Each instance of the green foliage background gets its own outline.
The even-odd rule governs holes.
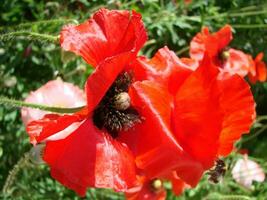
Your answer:
[[[235,48],[240,49],[255,56],[258,52],[263,51],[267,56],[267,0],[194,0],[188,6],[181,1],[169,0],[133,0],[129,1],[123,0],[61,0],[56,1],[18,0],[1,0],[0,5],[0,95],[6,96],[18,99],[24,99],[30,91],[35,90],[48,81],[59,76],[65,81],[72,82],[82,87],[87,77],[92,70],[86,63],[70,54],[61,52],[59,45],[53,44],[46,40],[13,36],[7,37],[2,35],[20,30],[43,33],[57,36],[63,24],[83,22],[93,13],[101,7],[106,7],[112,9],[133,9],[141,13],[149,35],[149,40],[141,53],[151,57],[157,49],[166,45],[180,56],[188,56],[188,45],[193,36],[200,31],[202,26],[209,26],[211,30],[215,31],[227,23],[234,27],[234,40],[230,45]],[[0,198],[5,199],[27,200],[48,199],[81,199],[73,192],[65,188],[51,178],[47,167],[43,165],[37,165],[21,162],[21,168],[11,182],[7,183],[6,179],[9,173],[20,159],[30,150],[31,146],[20,117],[20,111],[14,108],[0,107],[0,189],[6,184],[7,188],[2,192]],[[206,176],[195,189],[186,190],[182,196],[175,198],[169,191],[167,199],[231,199],[267,199],[267,183],[255,183],[253,190],[247,190],[233,181],[230,174],[230,170],[234,163],[241,155],[233,154],[226,159],[229,169],[223,182],[217,185],[208,184]],[[238,148],[247,148],[251,159],[256,160],[267,171],[267,148],[266,121],[262,120],[256,122],[249,136],[245,136],[237,145]],[[258,83],[252,87],[257,105],[257,111],[259,115],[267,115],[267,83]],[[123,199],[123,195],[115,193],[109,190],[92,189],[87,192],[87,199]],[[39,20],[39,24],[31,23]]]

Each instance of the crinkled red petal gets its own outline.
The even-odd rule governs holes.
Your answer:
[[[250,88],[246,81],[237,75],[231,76],[228,74],[222,74],[218,80],[218,89],[221,93],[220,104],[220,110],[222,110],[224,115],[223,119],[222,130],[220,134],[218,154],[225,156],[231,152],[233,148],[233,143],[239,139],[240,139],[241,135],[249,132],[251,126],[255,119],[255,104],[252,93],[251,94]]]
[[[26,129],[27,133],[29,134],[31,143],[35,144],[40,142],[52,135],[66,128],[73,123],[81,121],[85,118],[78,115],[63,115],[63,116],[56,114],[46,114],[42,119],[30,122],[27,126]]]
[[[247,75],[249,73],[256,74],[255,69],[253,61],[252,63],[249,56],[243,52],[239,50],[233,49],[232,48],[228,50],[229,54],[229,58],[227,60],[223,65],[223,70],[230,73],[231,74],[237,74],[243,77]]]
[[[257,63],[256,67],[257,73],[256,71],[257,75],[257,79],[261,82],[265,82],[267,77],[267,73],[266,64],[262,61],[258,63]]]
[[[184,62],[177,57],[173,51],[171,51],[166,47],[159,49],[152,59],[148,59],[144,57],[140,57],[134,65],[134,73],[137,80],[153,80],[161,83],[162,84],[166,85],[171,93],[175,93],[175,92],[186,78],[187,78],[195,67],[195,62],[190,62],[187,60]]]
[[[219,64],[220,62],[218,58],[219,57],[219,53],[229,44],[232,39],[232,37],[231,26],[227,25],[223,27],[219,30],[219,31],[212,34],[210,34],[207,27],[204,27],[202,31],[195,36],[190,43],[190,57],[197,60],[201,61],[206,51],[208,54],[212,59],[215,64]]]
[[[178,91],[175,98],[174,112],[173,113],[174,119],[175,135],[180,144],[186,152],[187,152],[194,158],[202,163],[205,169],[207,169],[213,166],[217,153],[222,122],[222,115],[219,108],[220,108],[219,99],[220,97],[216,87],[216,80],[218,73],[218,69],[212,65],[209,58],[205,57],[199,68],[188,77]]]
[[[149,184],[152,184],[148,181],[149,182],[145,182],[140,188],[140,189],[135,192],[130,193],[126,193],[125,195],[127,200],[165,200],[167,195],[166,190],[163,188],[162,188],[157,191],[153,191],[152,186]]]
[[[124,191],[134,185],[136,180],[134,159],[131,153],[126,146],[111,138],[111,136],[95,127],[91,119],[87,119],[79,128],[66,138],[61,140],[47,142],[43,157],[50,167],[51,171],[51,176],[67,187],[76,191],[79,195],[84,196],[87,187],[110,188],[120,191]]]
[[[172,186],[172,190],[176,196],[177,196],[181,195],[186,187],[189,187],[184,181],[180,179],[175,171],[174,171],[170,173],[165,177],[165,178],[169,180],[170,182],[171,180]]]
[[[104,96],[117,77],[131,61],[135,59],[135,55],[129,52],[128,52],[107,59],[99,65],[98,66],[93,73],[89,76],[85,85],[85,90],[87,97],[87,110],[89,113],[95,109],[95,108]]]
[[[130,131],[121,134],[120,139],[127,143],[136,156],[136,161],[137,167],[143,169],[148,177],[159,177],[160,175],[168,173],[170,170],[175,169],[180,172],[179,176],[192,185],[195,185],[199,180],[203,172],[200,164],[196,162],[184,152],[177,142],[170,129],[171,127],[171,117],[172,103],[173,99],[165,87],[152,81],[145,81],[141,82],[135,82],[129,92],[132,105],[137,109],[139,114],[143,117],[142,122],[133,127]],[[183,173],[188,172],[190,173]]]
[[[136,55],[147,39],[147,35],[141,17],[141,15],[133,11],[132,12],[124,10],[121,11],[117,10],[109,10],[102,8],[97,12],[87,21],[77,26],[73,25],[68,25],[63,28],[60,34],[60,42],[63,49],[67,51],[71,51],[83,57],[85,61],[95,67],[101,62],[107,58],[113,56],[126,52],[134,52]]]
[[[225,25],[225,26],[221,28],[218,32],[214,33],[215,36],[218,40],[218,46],[219,50],[221,50],[225,48],[230,42],[233,38],[232,34],[232,30],[230,29],[232,29],[230,25]]]

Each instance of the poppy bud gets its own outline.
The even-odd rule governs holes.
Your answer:
[[[126,92],[123,92],[119,93],[119,94],[115,96],[114,104],[116,109],[119,110],[125,110],[129,108],[130,106],[130,97],[128,93]]]

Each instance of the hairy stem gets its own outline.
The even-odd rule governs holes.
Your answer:
[[[189,46],[185,46],[187,47],[184,47],[175,53],[178,55],[180,55],[188,51],[190,47]]]
[[[59,36],[55,36],[47,34],[43,34],[29,31],[25,31],[21,30],[23,31],[15,31],[2,34],[0,34],[0,41],[3,41],[14,40],[18,38],[20,38],[32,41],[46,42],[51,43],[58,43],[59,41]]]
[[[225,16],[226,17],[240,17],[251,16],[263,14],[267,14],[267,10],[259,10],[257,11],[253,11],[243,12],[239,12],[229,13],[227,12],[219,14],[214,16],[206,17],[206,19],[213,19],[220,18]]]
[[[14,166],[12,170],[9,171],[9,175],[7,176],[6,180],[2,189],[2,192],[5,196],[10,194],[11,193],[10,189],[14,182],[19,171],[23,168],[29,164],[30,154],[30,152],[26,152]]]
[[[209,196],[204,199],[206,200],[250,200],[250,197],[243,195],[225,195],[215,194],[213,195],[209,195]]]
[[[0,106],[2,103],[2,105],[14,107],[27,107],[31,108],[36,109],[53,112],[56,113],[74,113],[81,110],[85,106],[80,107],[68,108],[56,107],[48,106],[40,104],[29,103],[12,99],[11,99],[4,97],[0,97]]]
[[[74,19],[54,19],[50,20],[43,20],[32,22],[22,23],[17,25],[5,26],[0,26],[0,32],[1,30],[12,29],[16,29],[16,30],[28,28],[36,25],[38,26],[42,25],[46,25],[46,26],[50,25],[65,24],[69,23],[78,24],[78,22]]]
[[[231,26],[237,29],[247,29],[262,28],[267,28],[267,24],[232,24]]]

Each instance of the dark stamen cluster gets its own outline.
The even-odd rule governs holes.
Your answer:
[[[129,73],[125,72],[120,74],[105,95],[94,112],[93,117],[94,124],[100,129],[105,128],[114,138],[118,136],[118,132],[123,130],[127,130],[135,125],[135,124],[140,122],[140,118],[136,110],[131,107],[124,110],[119,110],[116,105],[115,100],[116,102],[116,96],[124,92],[128,92],[129,87],[132,81],[132,77]]]

